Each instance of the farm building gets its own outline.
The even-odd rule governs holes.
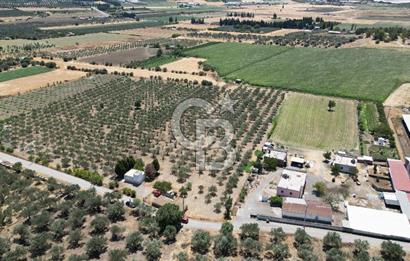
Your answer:
[[[357,160],[358,163],[361,163],[369,165],[373,165],[373,157],[369,156],[360,156],[362,157],[358,157]]]
[[[287,165],[287,152],[282,150],[276,149],[272,149],[274,150],[269,150],[264,156],[264,157],[271,158],[275,158],[277,161],[279,167],[286,167]]]
[[[407,132],[407,133],[410,138],[410,114],[404,114],[403,117],[403,122]]]
[[[138,186],[139,185],[144,181],[145,175],[143,171],[138,170],[134,169],[130,169],[126,174],[125,172],[124,178],[125,182]]]
[[[388,206],[400,206],[400,204],[396,196],[396,193],[392,192],[384,192],[383,191],[382,196],[387,207]]]
[[[304,158],[299,157],[295,156],[293,158],[292,156],[290,163],[291,167],[302,168],[304,167],[305,162]]]
[[[265,142],[262,148],[262,152],[266,154],[267,153],[268,153],[274,149],[274,147],[272,143],[270,142]]]
[[[407,216],[408,220],[410,220],[410,205],[409,196],[410,194],[407,193],[402,191],[398,191],[394,194],[396,194],[396,197],[399,203],[400,208],[401,212]]]
[[[287,218],[299,219],[313,222],[330,223],[332,222],[332,210],[329,204],[317,201],[305,201],[304,199],[296,198],[286,198],[282,206],[282,217]]]
[[[299,171],[288,169],[284,169],[280,180],[278,184],[277,191],[277,195],[279,196],[288,197],[301,198],[303,195],[306,179],[306,173]]]
[[[333,163],[334,165],[339,166],[341,172],[352,174],[353,174],[357,173],[357,160],[352,157],[346,155],[342,155],[336,154],[335,159]]]
[[[403,237],[410,238],[410,225],[407,217],[405,214],[389,211],[379,210],[368,208],[347,205],[347,218],[349,219],[344,222],[343,226],[356,230],[361,231],[373,233],[382,235]]]
[[[392,181],[393,187],[395,191],[402,191],[410,194],[410,179],[407,171],[402,161],[393,159],[388,159],[387,161],[388,163],[390,176]]]

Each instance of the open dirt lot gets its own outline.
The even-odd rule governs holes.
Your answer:
[[[397,89],[385,100],[384,104],[385,106],[400,107],[410,107],[410,83],[407,83],[402,85]]]
[[[43,87],[54,84],[55,83],[74,80],[86,75],[84,72],[76,71],[70,71],[62,69],[58,69],[45,73],[16,79],[0,83],[0,96],[5,96],[14,95],[22,93]]]
[[[166,64],[160,67],[163,68],[167,68],[168,71],[184,71],[190,73],[194,72],[198,72],[200,71],[199,64],[197,63],[202,62],[206,60],[204,59],[190,57],[188,58],[183,58],[171,63]]]

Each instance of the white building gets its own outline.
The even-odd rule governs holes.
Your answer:
[[[397,199],[396,194],[397,193],[391,192],[384,192],[382,193],[385,204],[389,206],[400,206],[399,200]]]
[[[272,158],[276,159],[279,167],[286,167],[287,165],[287,152],[282,150],[274,149],[266,152],[266,154],[264,154],[264,157],[268,158]]]
[[[290,161],[290,165],[293,167],[299,168],[303,168],[305,163],[305,159],[301,157],[293,156]]]
[[[357,172],[357,163],[356,159],[353,158],[348,156],[344,156],[337,154],[336,153],[335,159],[333,163],[334,165],[339,166],[341,172],[352,174],[358,173]]]
[[[362,231],[384,235],[391,236],[405,237],[410,239],[410,225],[406,214],[389,211],[379,210],[368,208],[347,205],[347,212],[348,218],[347,222],[344,222],[344,226],[357,230]]]
[[[288,169],[284,169],[280,180],[278,184],[277,191],[277,195],[279,196],[288,197],[301,198],[303,195],[306,179],[306,173],[294,170]]]
[[[130,169],[124,176],[125,183],[126,182],[137,186],[140,185],[144,180],[145,176],[144,171],[142,171],[134,169]]]

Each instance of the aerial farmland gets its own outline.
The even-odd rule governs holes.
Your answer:
[[[0,184],[0,260],[185,260],[410,260],[410,24],[410,3],[330,1],[261,1],[81,0],[2,0],[0,4]]]

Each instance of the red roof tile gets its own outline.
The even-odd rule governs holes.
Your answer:
[[[403,162],[399,160],[396,160],[388,159],[389,170],[390,174],[393,184],[395,190],[398,190],[406,192],[410,192],[410,179],[409,177],[406,169]]]

